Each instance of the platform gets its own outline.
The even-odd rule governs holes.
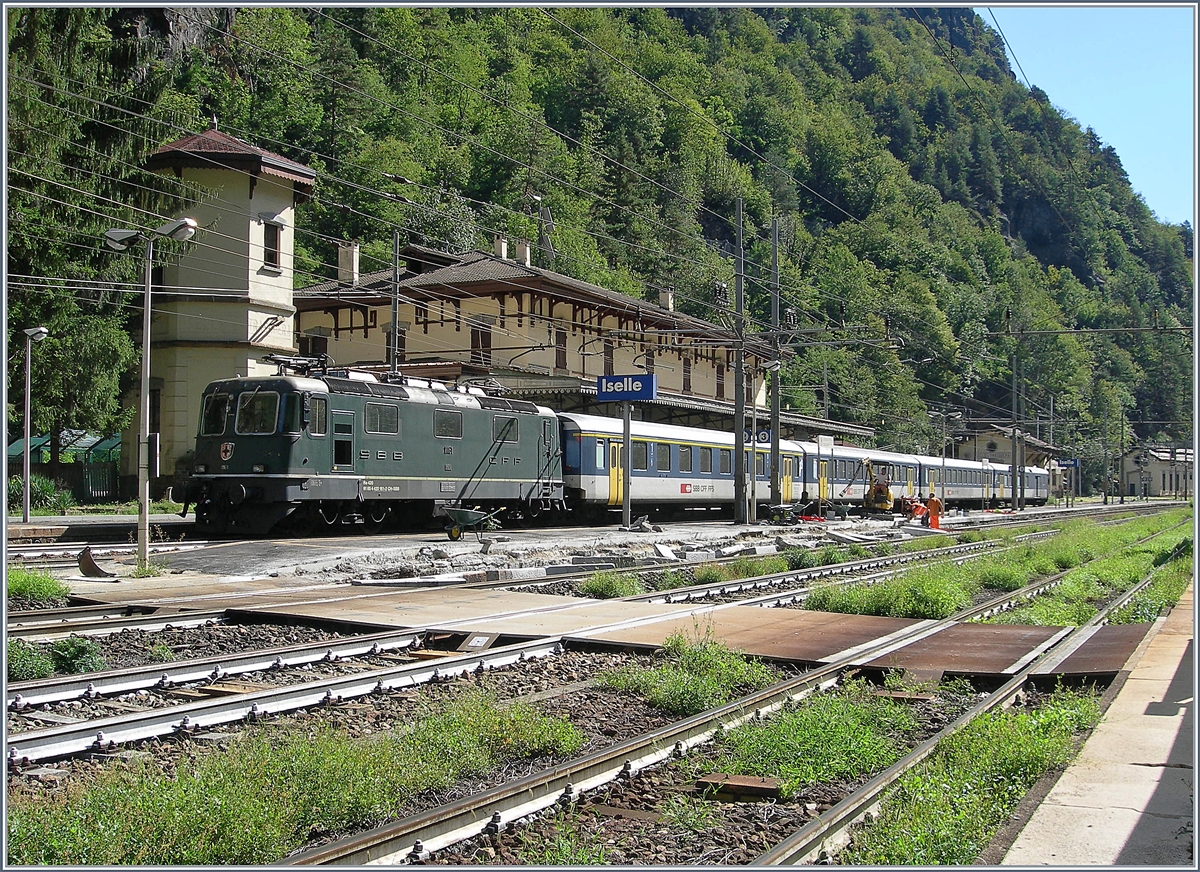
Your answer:
[[[1001,865],[1032,866],[1177,866],[1194,868],[1194,774],[1195,752],[1194,709],[1194,584],[1126,662],[1124,679],[1112,703],[1078,755],[1042,800],[1005,855]]]

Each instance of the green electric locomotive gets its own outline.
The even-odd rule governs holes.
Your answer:
[[[490,396],[475,387],[448,388],[438,382],[400,377],[382,381],[370,374],[300,365],[295,373],[286,372],[291,359],[276,359],[282,366],[276,376],[227,379],[212,383],[204,390],[195,455],[184,498],[194,506],[198,531],[214,535],[308,534],[318,529],[362,521],[372,533],[394,520],[410,525],[429,521],[443,506],[477,508],[492,512],[505,508],[505,519],[534,519],[549,511],[563,509],[563,478],[558,424],[554,412],[529,402]]]

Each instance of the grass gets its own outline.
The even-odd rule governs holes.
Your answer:
[[[465,777],[481,774],[512,760],[577,753],[584,739],[569,722],[543,716],[525,704],[503,706],[480,692],[467,692],[440,708],[430,705],[401,730],[389,731],[363,739],[352,739],[334,727],[305,730],[253,729],[232,741],[231,748],[184,760],[170,777],[138,759],[121,768],[107,768],[82,788],[54,794],[11,794],[8,803],[8,863],[29,865],[214,865],[274,863],[317,839],[378,825],[399,815],[407,802],[423,791],[444,789]]]
[[[64,583],[53,578],[48,572],[41,570],[34,570],[10,564],[7,569],[6,588],[6,596],[10,601],[17,600],[23,608],[46,608],[63,607],[68,604],[71,589]]]
[[[602,833],[583,833],[569,816],[560,810],[555,813],[552,826],[552,834],[545,838],[542,834],[522,833],[519,853],[520,864],[540,866],[574,866],[605,865],[607,854]]]
[[[636,573],[627,573],[611,570],[604,570],[592,574],[589,578],[580,583],[578,590],[581,595],[602,599],[625,597],[645,593],[646,590]]]
[[[1118,624],[1131,623],[1148,623],[1154,621],[1164,609],[1175,605],[1193,579],[1192,542],[1190,536],[1186,541],[1187,548],[1168,562],[1155,569],[1152,582],[1129,602],[1110,617],[1110,623]]]
[[[852,780],[864,774],[880,771],[901,758],[919,724],[908,705],[874,694],[872,684],[853,679],[835,691],[814,693],[792,708],[763,721],[745,724],[725,734],[711,753],[691,764],[707,770],[741,775],[779,778],[782,798],[791,799],[806,786],[823,782]]]
[[[1017,545],[1003,555],[970,561],[960,566],[945,564],[911,569],[901,575],[874,584],[826,585],[815,590],[805,599],[805,608],[830,612],[924,619],[944,618],[969,605],[980,591],[994,589],[1013,591],[1037,578],[1056,574],[1093,559],[1096,554],[1112,554],[1104,560],[1078,569],[1048,596],[1039,597],[1025,606],[1002,613],[992,621],[1057,626],[1076,625],[1096,614],[1095,604],[1108,598],[1112,592],[1126,589],[1147,573],[1154,559],[1160,559],[1164,549],[1175,547],[1184,533],[1177,530],[1152,546],[1132,547],[1138,539],[1185,519],[1191,512],[1182,511],[1138,519],[1120,526],[1102,526],[1088,520],[1069,522],[1054,540]]]
[[[717,815],[711,803],[697,797],[680,794],[672,794],[663,804],[661,810],[662,819],[667,825],[693,832],[701,832],[713,826],[718,819]]]
[[[856,833],[849,848],[836,861],[846,865],[972,865],[1030,788],[1048,770],[1066,763],[1072,755],[1074,736],[1095,724],[1099,717],[1099,704],[1093,693],[1059,690],[1035,711],[1009,710],[985,714],[939,744],[933,755],[902,779],[886,800],[876,821]]]
[[[758,661],[749,660],[708,636],[691,641],[680,632],[665,639],[659,664],[652,667],[628,667],[603,673],[597,679],[600,685],[622,692],[640,695],[655,707],[671,713],[686,716],[717,707],[733,699],[736,693],[765,687],[777,678],[775,671]]]
[[[79,674],[103,670],[108,667],[102,655],[100,644],[91,639],[76,636],[57,640],[48,645],[39,645],[20,639],[10,639],[7,643],[7,676],[9,681],[21,681],[45,678],[55,674]]]

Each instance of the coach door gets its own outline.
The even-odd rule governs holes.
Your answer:
[[[355,416],[353,412],[341,411],[333,411],[331,416],[333,427],[333,472],[353,472],[356,454],[355,447]]]
[[[822,501],[828,501],[830,498],[830,485],[828,475],[828,467],[829,461],[821,459],[818,463],[818,498]]]
[[[781,487],[781,502],[788,503],[792,502],[793,479],[793,458],[789,456],[782,457],[782,466],[780,483]]]
[[[622,442],[609,441],[609,505],[623,505],[623,489]]]

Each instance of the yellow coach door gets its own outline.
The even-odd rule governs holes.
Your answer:
[[[623,490],[622,443],[609,441],[609,505],[616,506],[623,504]]]

